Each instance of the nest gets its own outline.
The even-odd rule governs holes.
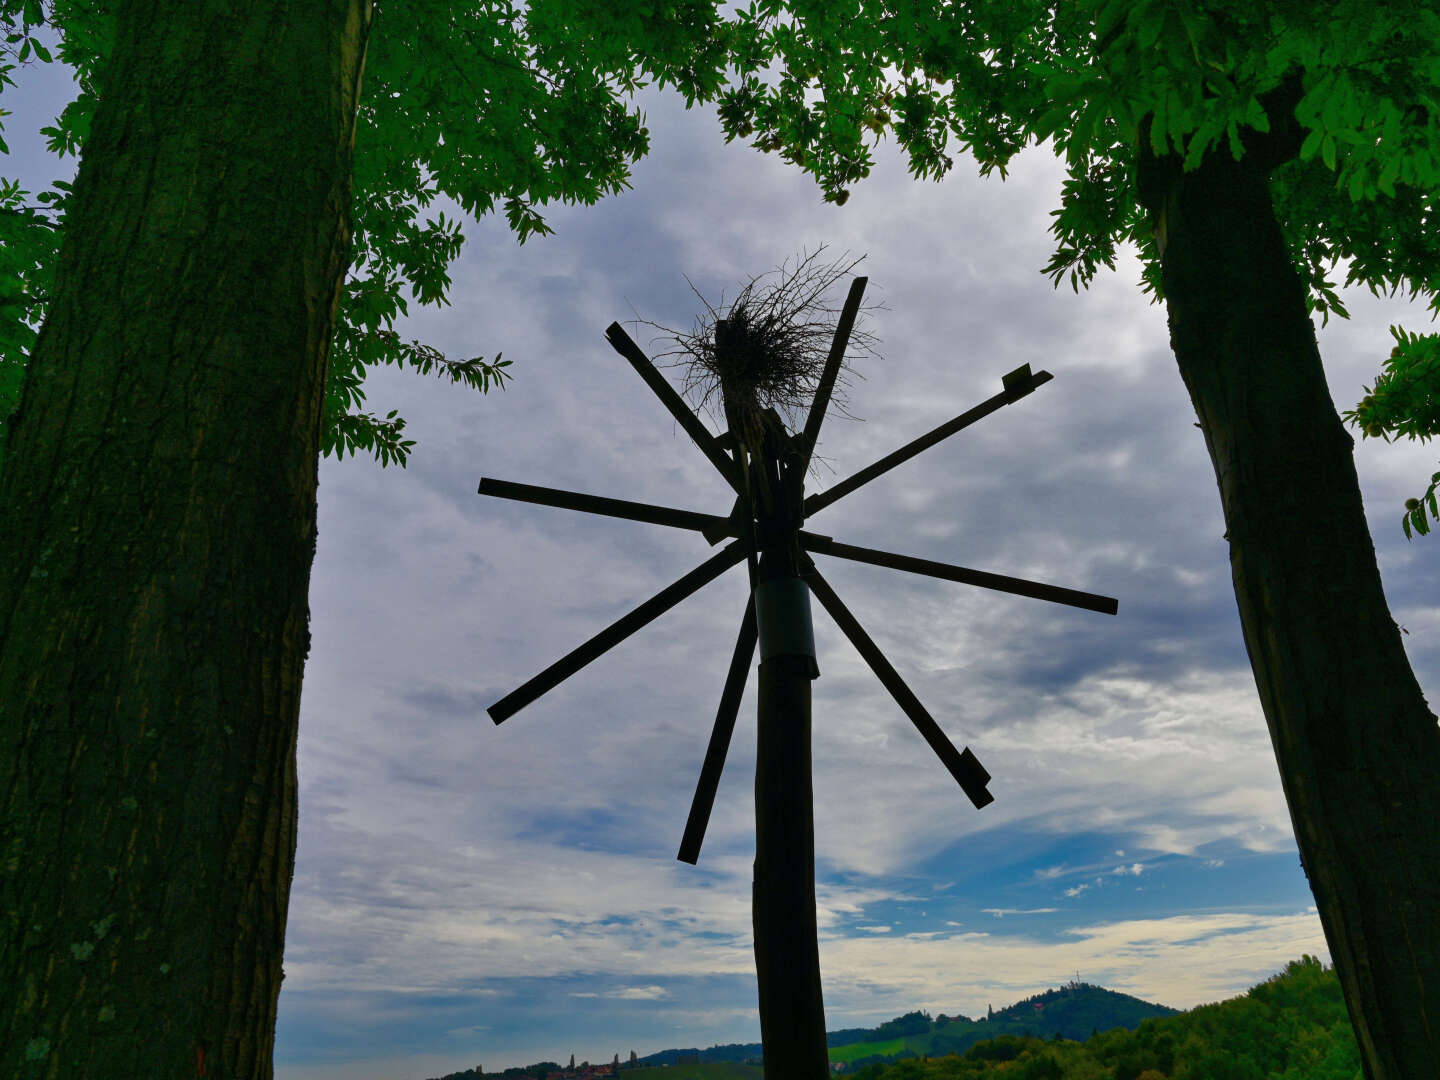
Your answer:
[[[658,364],[683,367],[682,390],[696,408],[721,418],[749,453],[758,456],[766,425],[766,414],[773,409],[790,432],[802,430],[827,361],[841,309],[828,296],[833,286],[853,271],[863,258],[822,263],[823,245],[815,251],[745,283],[730,304],[713,305],[690,284],[707,310],[688,334],[649,322],[677,347],[655,355]],[[831,407],[849,417],[844,405],[851,356],[873,353],[875,338],[857,327],[853,328],[831,398]]]

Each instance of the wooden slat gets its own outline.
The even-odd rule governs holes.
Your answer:
[[[708,560],[673,583],[491,706],[487,711],[497,725],[680,602],[745,558],[747,548],[737,539]]]
[[[708,539],[712,532],[718,533],[717,538],[738,535],[738,528],[724,518],[713,515],[538,486],[486,478],[482,478],[477,493],[496,497],[702,532]]]
[[[704,425],[617,322],[607,328],[605,336],[614,349],[627,359],[678,422],[735,491],[740,491],[740,483],[734,472],[730,460]]]
[[[757,625],[753,594],[743,617],[704,761],[677,857],[679,861],[696,864],[712,810],[757,641]]]
[[[867,277],[856,277],[852,283],[840,316],[825,367],[804,427],[803,435],[801,469],[802,474],[808,468],[848,344],[868,279]]]
[[[807,550],[832,556],[962,583],[1113,615],[1118,612],[1118,600],[1114,598],[920,558],[845,544],[803,531],[800,535],[802,544]]]
[[[1054,378],[1049,372],[1041,371],[1032,375],[1028,389],[1017,388],[1013,384],[975,407],[930,431],[869,466],[824,491],[805,499],[804,512],[807,517],[813,515],[845,495],[905,462],[950,436],[1039,387]]]
[[[968,748],[958,751],[862,627],[810,561],[806,560],[804,579],[822,604],[859,652],[978,809],[992,802],[994,797],[985,788],[991,777]]]

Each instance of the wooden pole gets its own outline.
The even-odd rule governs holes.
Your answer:
[[[752,893],[752,914],[765,1077],[769,1080],[819,1080],[829,1074],[819,965],[815,904],[813,816],[810,739],[811,693],[809,669],[804,657],[781,656],[761,661],[759,673],[759,731],[756,771],[756,852]]]
[[[752,915],[766,1080],[818,1080],[829,1075],[815,911],[813,802],[811,771],[811,681],[817,674],[808,587],[800,576],[803,563],[798,534],[803,478],[800,450],[776,423],[770,423],[762,456],[752,467],[766,474],[762,483],[751,482],[761,548],[753,593],[760,649],[756,791],[756,850],[752,895]]]

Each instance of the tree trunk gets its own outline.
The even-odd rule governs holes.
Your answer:
[[[1268,167],[1294,150],[1294,131],[1279,154],[1275,139],[1256,143],[1239,163],[1222,147],[1185,175],[1174,158],[1142,158],[1142,195],[1157,227],[1172,343],[1217,475],[1230,548],[1233,582],[1246,643],[1300,850],[1370,1080],[1406,1080],[1433,1075],[1440,1051],[1440,733],[1409,665],[1398,629],[1386,605],[1352,458],[1353,440],[1342,426],[1328,391],[1302,282],[1292,267],[1268,192]]]
[[[353,134],[369,19],[369,0],[257,0],[241,3],[115,3],[117,39],[99,79],[100,101],[76,178],[50,313],[36,343],[0,474],[0,1075],[23,1078],[269,1078],[295,838],[297,717],[308,636],[307,588],[315,541],[317,462],[327,356],[347,256]]]

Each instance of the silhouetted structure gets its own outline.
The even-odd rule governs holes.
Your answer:
[[[806,496],[803,484],[868,279],[855,278],[839,320],[802,432],[788,433],[774,408],[724,392],[728,432],[716,438],[616,322],[605,331],[611,346],[628,360],[736,493],[735,506],[725,517],[483,478],[478,493],[698,531],[712,544],[732,538],[718,553],[488,708],[497,725],[730,568],[748,561],[752,586],[677,858],[696,863],[757,643],[759,647],[759,731],[755,787],[757,834],[752,908],[763,1047],[767,1077],[816,1080],[829,1073],[816,938],[810,728],[810,683],[818,674],[808,596],[817,597],[978,809],[990,803],[989,775],[970,750],[957,750],[814,565],[815,552],[1111,614],[1119,608],[1113,598],[843,543],[800,528],[808,517],[951,435],[1032,392],[1053,377],[1023,366],[1003,376],[1001,392],[823,492]],[[740,334],[723,320],[716,320],[712,350],[721,362]]]

